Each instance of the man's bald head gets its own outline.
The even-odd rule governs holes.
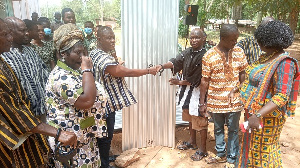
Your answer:
[[[267,17],[263,18],[260,25],[266,25],[268,22],[276,20],[272,17],[270,16]]]
[[[205,40],[203,31],[199,28],[196,28],[192,30],[190,34],[190,44],[192,47],[194,51],[202,49],[204,44],[204,40]]]
[[[15,24],[18,20],[22,20],[15,17],[6,17],[4,20],[4,21],[7,25],[9,28],[9,29],[13,30],[11,29],[15,29]]]
[[[29,34],[27,28],[25,24],[21,19],[14,17],[8,17],[4,19],[4,20],[7,25],[12,32],[13,40],[13,45],[25,45],[29,43],[30,43]]]
[[[203,37],[204,35],[203,30],[199,28],[194,28],[191,32],[190,34],[194,34],[198,36]]]

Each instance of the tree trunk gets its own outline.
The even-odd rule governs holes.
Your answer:
[[[297,5],[295,5],[294,8],[293,7],[289,15],[290,20],[289,24],[291,29],[292,29],[293,33],[295,34],[296,29],[297,27],[299,12],[299,4]]]

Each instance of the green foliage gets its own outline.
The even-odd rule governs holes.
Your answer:
[[[120,23],[121,17],[121,0],[103,1],[104,0],[61,0],[61,4],[59,7],[57,4],[53,4],[48,6],[48,17],[47,14],[47,6],[41,7],[41,16],[46,16],[50,19],[53,19],[54,13],[54,12],[59,11],[63,10],[62,9],[67,7],[72,9],[75,13],[76,18],[76,22],[78,25],[82,25],[86,21],[91,21],[95,22],[96,19],[100,19],[102,14],[101,10],[103,9],[103,20],[115,20],[119,23]],[[103,2],[103,6],[99,5],[101,1]]]
[[[185,38],[189,35],[187,35],[188,31],[188,26],[183,24],[183,20],[179,20],[178,33],[179,38]]]

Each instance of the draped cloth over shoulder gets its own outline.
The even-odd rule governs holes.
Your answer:
[[[294,117],[298,93],[299,83],[300,77],[300,73],[297,61],[293,58],[285,54],[283,54],[270,63],[269,68],[267,68],[265,72],[265,76],[263,77],[263,81],[261,82],[260,83],[258,88],[260,88],[257,92],[252,92],[245,102],[245,108],[249,110],[249,113],[254,114],[265,104],[265,100],[270,82],[271,79],[278,66],[282,61],[286,59],[290,59],[295,62],[296,68],[295,76],[294,77],[294,81],[292,85],[292,89],[288,99],[288,101],[286,105],[287,107],[286,115],[289,117]]]
[[[271,101],[279,106],[276,110],[263,117],[262,121],[263,125],[263,128],[257,131],[251,132],[252,133],[247,132],[243,134],[242,142],[240,145],[239,159],[236,163],[236,167],[242,168],[253,167],[270,167],[276,165],[275,167],[282,167],[281,164],[280,148],[279,139],[282,129],[287,117],[293,117],[295,114],[295,110],[297,101],[300,73],[297,61],[293,57],[292,59],[287,52],[279,56],[271,62],[267,64],[261,64],[257,61],[246,69],[249,69],[246,71],[249,76],[248,81],[246,80],[241,90],[241,99],[245,105],[245,116],[248,120],[250,114],[254,114],[269,101]],[[274,82],[277,82],[276,86],[290,90],[289,94],[275,94]],[[253,87],[254,82],[259,81],[257,86]],[[252,78],[252,83],[250,82],[249,78]],[[287,84],[290,86],[283,85],[281,84]],[[285,75],[285,79],[281,77]]]
[[[69,49],[73,46],[79,41],[83,41],[84,37],[82,31],[79,30],[77,26],[71,23],[67,24],[65,24],[61,26],[54,32],[53,41],[54,41],[55,47],[60,53],[65,51]]]

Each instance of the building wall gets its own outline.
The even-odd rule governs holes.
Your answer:
[[[19,1],[13,1],[13,5],[14,13],[15,17],[22,19],[31,19],[31,15],[33,12],[37,12],[39,15],[40,16],[39,0],[21,0]]]
[[[8,16],[12,16],[14,15],[13,12],[12,1],[10,0],[0,0],[0,18],[2,18],[2,19]]]
[[[157,65],[168,62],[169,59],[176,56],[177,48],[177,40],[179,8],[178,0],[122,0],[121,9],[122,7],[122,56],[126,67],[133,68],[147,68],[149,64]],[[138,100],[137,104],[123,110],[122,135],[122,146],[123,150],[134,148],[139,148],[151,146],[162,146],[175,147],[175,86],[169,86],[168,79],[172,77],[171,70],[165,70],[161,76],[157,75],[156,76],[148,75],[136,78],[126,78],[129,86]]]

